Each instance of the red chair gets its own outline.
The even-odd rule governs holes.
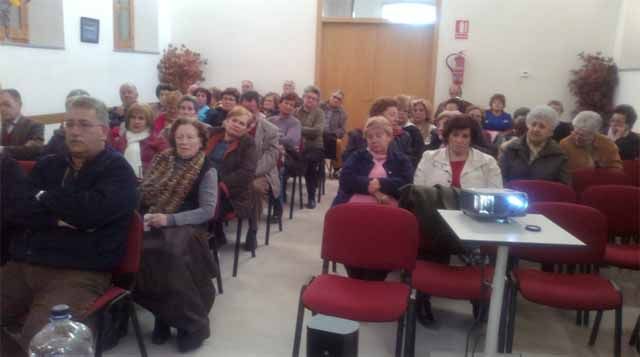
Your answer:
[[[20,161],[20,160],[16,162],[19,164],[19,165],[27,175],[31,172],[34,167],[36,163],[36,161]]]
[[[630,177],[634,186],[636,186],[640,187],[640,160],[636,159],[637,160],[624,160],[623,163],[624,172]]]
[[[570,186],[556,182],[541,180],[512,180],[507,183],[506,187],[515,190],[527,193],[528,197],[530,203],[537,202],[566,202],[573,203],[577,202],[576,193]]]
[[[574,171],[572,175],[572,184],[574,189],[579,197],[589,186],[608,185],[632,185],[631,178],[622,170],[599,168],[594,169],[583,169]]]
[[[597,310],[597,314],[589,342],[590,347],[595,343],[603,310],[615,310],[614,356],[619,357],[622,328],[622,294],[612,282],[594,273],[565,274],[541,271],[528,268],[517,268],[512,271],[514,283],[509,296],[510,317],[508,321],[508,333],[506,352],[511,354],[515,327],[517,292],[520,291],[521,296],[528,300],[539,304],[562,309],[585,311]],[[513,247],[510,254],[514,257],[547,264],[598,264],[602,262],[607,240],[607,225],[605,216],[594,208],[570,203],[560,203],[544,202],[532,204],[530,212],[542,214],[586,244],[581,247]]]
[[[131,292],[135,279],[125,279],[131,282],[126,287],[122,287],[114,285],[109,288],[101,297],[97,299],[83,317],[83,320],[90,316],[97,314],[97,335],[96,339],[95,356],[100,357],[103,351],[102,340],[105,312],[109,310],[117,303],[124,303],[126,306],[131,317],[140,353],[144,357],[148,356],[146,350],[140,328]],[[143,220],[136,211],[133,215],[129,228],[125,256],[120,264],[112,273],[114,278],[137,273],[140,267],[140,259],[142,247],[143,231]]]
[[[328,262],[332,261],[359,268],[391,271],[395,270],[412,271],[415,266],[419,235],[417,220],[413,214],[403,209],[371,204],[342,204],[330,209],[325,216],[321,256],[323,260],[323,273],[301,288],[293,349],[293,357],[299,355],[302,326],[305,307],[313,312],[352,320],[370,322],[398,322],[395,356],[401,357],[405,314],[410,311],[408,307],[411,287],[406,282],[371,281],[349,278],[328,273]]]
[[[606,185],[600,186],[593,186],[586,189],[581,196],[581,202],[586,205],[595,208],[604,214],[607,218],[609,234],[609,238],[620,237],[637,237],[640,233],[640,188],[632,186]]]

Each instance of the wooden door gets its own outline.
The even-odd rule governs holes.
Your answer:
[[[431,101],[433,97],[434,75],[433,51],[435,51],[434,26],[414,26],[384,23],[344,22],[322,22],[321,45],[319,60],[319,78],[318,83],[326,98],[334,90],[340,88],[345,92],[344,106],[349,116],[347,129],[362,128],[368,116],[369,109],[374,100],[381,96],[392,96],[404,94],[425,98]]]

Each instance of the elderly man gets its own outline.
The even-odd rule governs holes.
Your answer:
[[[241,83],[241,90],[242,94],[244,94],[250,91],[253,91],[254,89],[254,85],[252,81],[248,80],[243,80]]]
[[[205,119],[203,122],[213,127],[220,127],[227,115],[239,101],[240,94],[236,88],[229,87],[222,91],[220,96],[221,96],[220,106],[214,109],[209,110]]]
[[[324,145],[323,141],[324,119],[324,114],[319,107],[320,90],[314,86],[309,86],[305,88],[303,98],[303,105],[295,112],[294,116],[299,119],[302,127],[303,149],[303,157],[306,163],[306,171],[305,176],[308,198],[307,208],[312,209],[316,208],[315,194],[321,174],[320,170],[324,170]]]
[[[326,102],[321,104],[321,108],[324,112],[325,117],[323,134],[324,138],[324,142],[325,158],[333,160],[337,160],[341,154],[338,149],[338,141],[344,137],[347,118],[347,114],[343,108],[342,105],[344,97],[342,90],[336,90]],[[338,167],[333,166],[337,169]]]
[[[6,329],[19,336],[17,340],[25,350],[31,339],[47,322],[51,307],[60,304],[69,304],[73,316],[81,317],[87,309],[111,284],[111,271],[120,264],[125,254],[128,228],[137,202],[136,177],[132,169],[122,156],[106,146],[109,129],[108,113],[104,103],[91,97],[81,96],[73,99],[65,115],[64,126],[68,155],[51,155],[40,160],[31,173],[25,196],[12,218],[13,223],[27,228],[24,234],[14,238],[9,263],[0,270],[0,301],[2,324]]]
[[[262,202],[265,197],[270,200],[277,198],[280,192],[280,181],[278,168],[277,164],[280,156],[279,143],[279,131],[278,127],[267,121],[264,115],[259,110],[258,104],[260,99],[258,92],[250,90],[245,93],[241,96],[241,105],[254,114],[249,123],[249,133],[254,139],[258,156],[255,177],[250,188],[253,192],[254,210],[254,216],[250,218],[249,222],[250,226],[244,248],[250,252],[257,244],[256,236],[257,234],[257,224],[259,217],[262,212]],[[272,196],[267,196],[271,187]]]
[[[602,123],[602,118],[598,113],[591,111],[582,111],[576,115],[572,123],[574,128],[572,134],[560,141],[560,145],[568,158],[568,166],[569,172],[585,168],[601,168],[622,169],[622,162],[619,155],[618,148],[614,142],[606,136],[599,133]]]
[[[462,99],[462,89],[461,85],[456,84],[452,84],[449,88],[449,98],[439,104],[436,111],[435,116],[436,118],[442,111],[449,110],[457,110],[461,112],[461,113],[465,113],[467,108],[473,104]],[[456,99],[455,103],[460,107],[457,109],[445,109],[447,104],[452,103],[451,99]]]
[[[296,86],[294,81],[292,80],[287,80],[283,82],[282,93],[281,97],[287,94],[291,93],[295,94],[297,98],[296,99],[295,108],[299,108],[302,104],[302,100],[298,95],[296,92]]]
[[[1,123],[0,152],[4,152],[17,160],[35,160],[40,153],[44,143],[44,126],[22,115],[22,99],[20,93],[14,89],[0,90],[0,109]]]
[[[119,93],[122,104],[121,106],[114,107],[109,111],[109,115],[110,127],[118,127],[125,121],[126,117],[126,113],[128,109],[132,104],[137,103],[138,99],[138,91],[135,85],[129,83],[125,83],[120,86]]]

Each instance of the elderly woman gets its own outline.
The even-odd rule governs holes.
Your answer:
[[[615,108],[612,116],[609,121],[608,137],[615,142],[618,147],[620,156],[622,160],[634,160],[639,158],[640,154],[640,136],[637,134],[631,131],[637,119],[637,115],[636,112],[632,106],[623,104],[624,105],[619,105]]]
[[[416,170],[413,184],[427,186],[441,185],[446,187],[469,188],[502,188],[502,178],[499,166],[494,158],[472,147],[473,144],[478,144],[481,139],[481,129],[474,120],[465,115],[456,115],[446,121],[442,135],[445,147],[437,150],[425,152]]]
[[[435,120],[435,127],[432,129],[431,134],[430,143],[426,146],[426,150],[436,150],[444,146],[443,137],[444,126],[449,119],[455,116],[463,114],[458,111],[449,111],[445,110],[438,115]]]
[[[252,217],[253,204],[249,185],[254,181],[258,157],[255,142],[248,132],[252,114],[246,109],[238,105],[229,111],[221,127],[214,128],[205,150],[208,155],[208,160],[212,166],[218,170],[218,177],[220,184],[220,203],[214,224],[214,233],[217,244],[222,245],[227,242],[221,225],[226,213],[233,212],[240,218],[248,219]],[[250,248],[256,244],[255,240],[246,243],[244,248]]]
[[[500,94],[494,94],[490,99],[489,105],[490,109],[485,112],[485,116],[483,126],[485,130],[501,132],[511,129],[513,125],[511,115],[505,112],[504,109],[506,105],[506,99],[504,95]]]
[[[180,100],[178,104],[178,114],[180,117],[197,118],[198,116],[198,101],[196,97],[191,95],[184,95]]]
[[[399,118],[398,103],[394,98],[388,97],[380,97],[372,105],[369,112],[369,117],[382,116],[389,120],[393,129],[393,140],[391,145],[408,157],[413,162],[417,162],[422,154],[419,148],[414,148],[411,135],[403,129],[401,119]]]
[[[164,103],[164,107],[165,111],[160,114],[154,121],[153,134],[157,136],[162,134],[168,139],[171,126],[178,115],[179,110],[179,106],[182,95],[179,91],[172,91],[165,95]]]
[[[419,130],[425,145],[429,145],[431,140],[431,132],[433,128],[432,119],[433,108],[430,102],[422,98],[418,98],[411,101],[410,109],[411,119],[413,123]]]
[[[206,158],[203,149],[207,139],[206,128],[200,123],[188,118],[177,118],[170,128],[170,149],[156,155],[147,174],[141,184],[141,206],[144,217],[145,227],[150,227],[144,234],[142,264],[137,280],[135,301],[155,315],[155,324],[151,341],[156,344],[164,344],[171,336],[170,326],[177,328],[177,344],[179,352],[186,352],[198,348],[210,335],[209,314],[215,299],[215,289],[211,280],[217,273],[210,254],[205,223],[213,217],[217,201],[217,171]]]
[[[128,108],[126,116],[124,130],[119,127],[112,128],[112,135],[111,144],[117,151],[121,152],[134,170],[138,177],[142,178],[153,158],[156,154],[166,149],[168,145],[166,141],[163,137],[154,135],[151,129],[153,124],[153,114],[152,110],[148,105],[135,103]]]
[[[273,92],[267,92],[263,97],[260,104],[260,109],[263,114],[268,118],[275,115],[279,114],[278,105],[280,102],[280,97],[277,93]]]
[[[568,185],[571,179],[567,169],[567,157],[553,138],[554,130],[558,122],[558,114],[554,109],[546,105],[534,107],[527,115],[526,122],[528,129],[526,135],[516,139],[508,144],[500,160],[500,167],[504,181],[522,179],[557,181]]]
[[[622,162],[616,144],[608,137],[599,133],[602,123],[602,118],[598,113],[591,111],[582,111],[576,115],[572,123],[574,128],[572,134],[561,141],[560,145],[562,149],[568,157],[568,168],[569,172],[585,168],[601,168],[622,169]]]
[[[404,131],[408,133],[411,139],[412,156],[411,157],[414,167],[416,166],[425,150],[424,140],[419,128],[410,121],[411,103],[411,97],[407,95],[397,95],[395,98],[398,103],[398,114],[397,118],[398,124]]]

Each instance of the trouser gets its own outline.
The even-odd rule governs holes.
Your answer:
[[[13,335],[18,335],[17,341],[23,349],[27,350],[31,339],[47,324],[51,309],[54,305],[65,304],[70,307],[72,316],[76,320],[82,318],[95,300],[104,293],[111,283],[111,274],[106,272],[85,271],[33,265],[26,263],[10,262],[0,269],[1,312],[0,317],[0,325]]]
[[[249,229],[257,233],[258,224],[257,223],[261,214],[263,210],[263,202],[265,198],[270,199],[272,197],[267,197],[269,190],[269,183],[266,177],[262,176],[254,179],[250,187],[251,189],[252,199],[254,207],[253,213],[249,220]]]
[[[304,152],[304,158],[306,163],[305,178],[307,189],[308,197],[309,201],[315,200],[315,193],[318,186],[318,183],[321,177],[321,169],[324,169],[323,165],[324,161],[324,153],[322,149],[311,149]]]

